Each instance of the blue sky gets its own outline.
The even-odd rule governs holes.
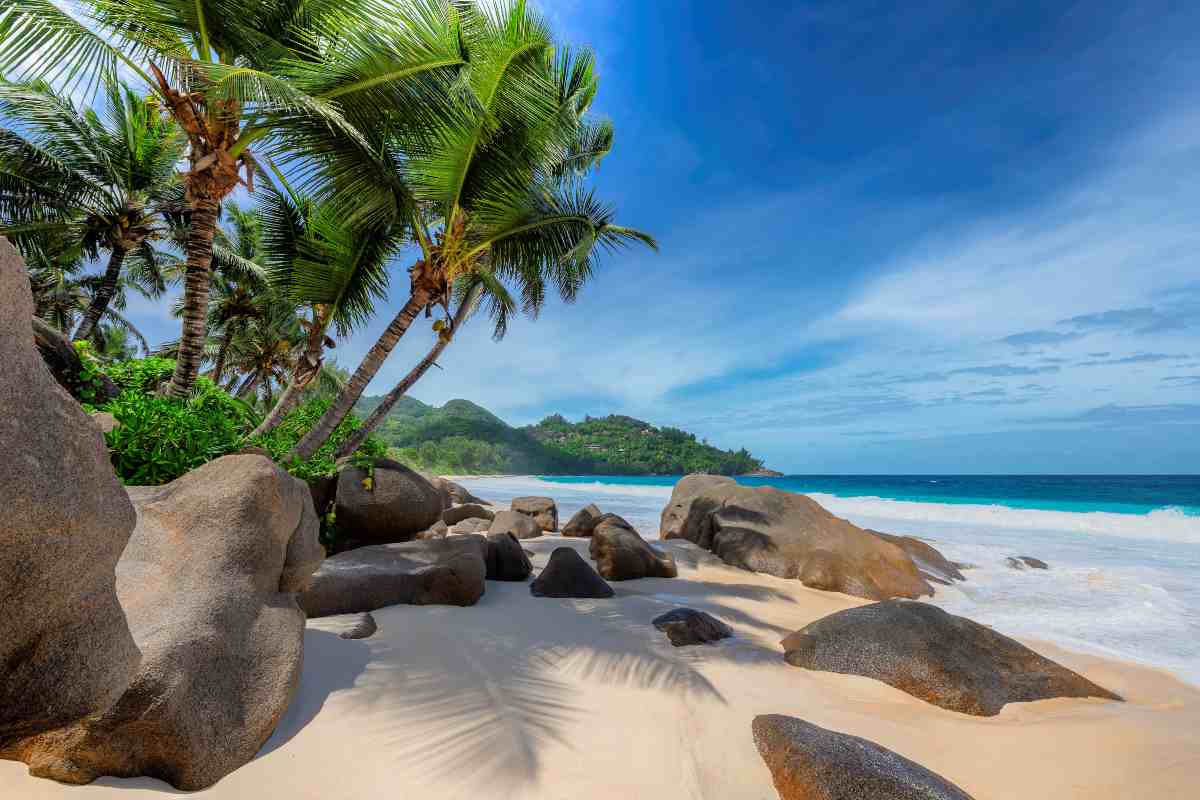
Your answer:
[[[1200,463],[1200,47],[1200,6],[1182,3],[892,3],[659,0],[541,0],[563,39],[595,47],[604,77],[597,109],[616,123],[618,145],[597,176],[600,193],[619,207],[619,220],[657,234],[663,251],[610,258],[575,305],[551,305],[537,321],[519,321],[504,342],[493,343],[482,320],[464,333],[413,395],[432,404],[464,396],[519,424],[559,411],[571,417],[620,413],[686,428],[724,447],[746,446],[780,470],[816,473],[957,472],[1196,472]],[[413,330],[371,388],[383,392],[422,355],[433,333]],[[341,364],[354,366],[393,313],[392,308],[336,351]],[[151,334],[173,332],[161,309],[136,310]]]

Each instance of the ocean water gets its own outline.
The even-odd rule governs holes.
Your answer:
[[[939,588],[931,602],[1012,635],[1051,641],[1074,650],[1111,656],[1163,668],[1200,685],[1200,477],[1089,476],[1071,477],[986,476],[852,477],[791,476],[783,478],[739,478],[746,485],[767,485],[808,494],[836,514],[864,527],[929,539],[949,558],[974,565],[963,584]],[[588,502],[625,517],[648,539],[658,536],[659,517],[677,477],[540,477],[473,478],[462,482],[479,496],[502,504],[520,495],[539,494],[556,498],[563,521]],[[1048,562],[1050,570],[1013,570],[1004,564],[1007,556],[1029,555]]]

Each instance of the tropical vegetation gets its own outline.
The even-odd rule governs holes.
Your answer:
[[[633,245],[657,246],[651,235],[616,223],[614,211],[588,188],[589,175],[614,146],[614,127],[590,114],[599,83],[593,54],[555,41],[545,20],[525,3],[460,0],[92,0],[10,0],[0,11],[0,229],[25,257],[35,298],[37,336],[76,373],[63,383],[91,408],[108,411],[121,423],[108,437],[118,474],[129,482],[162,483],[210,459],[254,444],[302,478],[329,474],[342,457],[378,457],[387,448],[372,432],[394,429],[393,413],[476,313],[486,314],[498,339],[518,312],[535,318],[551,294],[571,303],[594,273],[602,255]],[[420,315],[432,320],[429,350],[362,421],[350,412]],[[125,313],[133,293],[169,307],[179,321],[179,337],[152,346]],[[328,357],[331,347],[358,336],[386,303],[399,309],[353,371],[343,371]],[[515,463],[510,449],[454,442],[448,452],[471,451],[472,463]],[[586,462],[560,448],[556,465]],[[431,462],[427,446],[413,460]]]
[[[560,415],[550,416],[533,426],[514,428],[484,408],[465,400],[452,400],[439,409],[407,397],[397,404],[375,433],[403,461],[416,467],[445,474],[586,474],[674,475],[700,472],[729,475],[746,474],[763,468],[763,462],[745,450],[725,451],[697,439],[694,435],[675,428],[661,427],[625,416],[589,418],[573,424]],[[359,403],[359,412],[371,413],[378,408],[383,398],[368,397]]]

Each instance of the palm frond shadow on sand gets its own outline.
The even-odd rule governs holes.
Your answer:
[[[675,649],[649,623],[654,616],[678,605],[690,604],[740,625],[757,625],[773,636],[776,630],[735,609],[722,606],[718,597],[732,589],[762,592],[761,587],[741,587],[669,580],[646,580],[617,585],[618,597],[629,601],[530,599],[528,584],[488,583],[486,596],[472,609],[395,607],[374,612],[384,635],[368,640],[372,660],[345,698],[371,737],[384,740],[398,767],[423,773],[431,780],[473,787],[491,797],[506,797],[537,781],[547,746],[554,744],[569,748],[571,727],[585,723],[588,710],[575,703],[571,694],[580,682],[605,684],[679,695],[681,702],[726,702],[721,693],[700,670],[706,660],[731,659],[743,663],[779,664],[780,652],[738,639],[713,647]],[[686,587],[686,595],[671,593]]]

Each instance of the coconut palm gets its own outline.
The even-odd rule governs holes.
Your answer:
[[[465,46],[471,66],[453,116],[414,139],[400,130],[378,144],[396,171],[385,177],[376,170],[369,185],[351,177],[356,213],[365,219],[399,219],[414,203],[421,213],[412,213],[411,224],[423,256],[410,269],[410,296],[356,370],[343,393],[289,455],[305,461],[319,449],[348,414],[419,313],[449,307],[452,283],[462,276],[483,272],[517,285],[526,310],[533,312],[543,304],[548,283],[568,302],[593,271],[597,252],[637,242],[654,246],[652,237],[613,223],[613,211],[567,176],[581,155],[581,142],[611,135],[610,128],[588,124],[585,116],[598,87],[592,55],[555,47],[543,20],[519,2],[505,8],[486,10],[467,5],[460,9]],[[330,175],[331,185],[343,186],[344,175]]]
[[[0,233],[18,241],[39,234],[43,243],[56,242],[92,260],[108,254],[105,269],[77,326],[73,338],[87,341],[118,292],[127,259],[139,252],[144,261],[151,242],[162,238],[166,230],[157,212],[178,191],[177,165],[185,145],[177,127],[126,86],[110,80],[105,86],[101,109],[81,109],[44,83],[16,84],[0,82],[0,114],[8,127],[0,131]]]
[[[265,314],[262,303],[266,286],[266,271],[255,261],[260,255],[258,217],[254,212],[244,210],[231,202],[224,207],[230,223],[228,232],[219,232],[214,247],[209,315],[210,336],[218,339],[211,376],[215,383],[221,384],[224,376],[226,358],[232,342],[250,321],[263,318]]]
[[[276,297],[263,303],[263,315],[248,322],[232,340],[227,353],[228,369],[238,377],[236,396],[240,399],[251,399],[257,394],[266,408],[271,406],[275,390],[286,383],[294,367],[304,336],[292,306]]]
[[[330,330],[344,338],[372,314],[375,301],[385,296],[387,264],[402,245],[406,231],[403,226],[351,225],[332,203],[316,201],[294,191],[278,174],[282,188],[268,187],[258,210],[263,230],[264,261],[269,268],[273,286],[307,311],[301,324],[305,332],[305,346],[283,396],[251,436],[260,435],[274,429],[299,400],[312,381],[322,374],[325,350],[336,346]]]
[[[454,3],[425,0],[82,0],[72,4],[73,16],[49,0],[8,0],[0,12],[0,72],[19,78],[44,78],[65,91],[88,91],[117,69],[141,81],[179,125],[188,141],[188,168],[184,175],[190,214],[183,320],[176,371],[165,391],[172,396],[185,396],[194,384],[204,355],[212,247],[220,204],[241,183],[252,191],[255,159],[251,149],[292,151],[288,164],[318,163],[335,174],[340,156],[356,152],[355,165],[372,159],[358,128],[374,126],[386,114],[388,127],[419,125],[438,113],[438,102],[464,62]]]
[[[59,232],[46,230],[17,237],[17,246],[27,266],[34,302],[34,314],[59,331],[66,341],[79,320],[94,306],[94,298],[104,277],[86,274],[87,261],[80,241],[63,241]],[[102,353],[109,349],[110,340],[122,335],[113,333],[118,329],[137,341],[145,353],[151,351],[142,333],[122,312],[126,305],[126,293],[131,290],[151,299],[158,299],[165,290],[168,278],[158,271],[157,262],[133,257],[127,263],[126,273],[119,280],[111,300],[104,308],[100,324],[93,327],[87,339]]]

